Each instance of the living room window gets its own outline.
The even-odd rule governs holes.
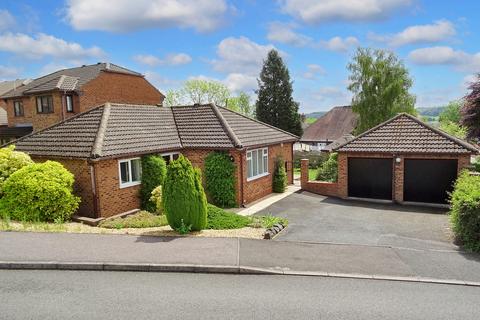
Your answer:
[[[66,104],[66,111],[68,112],[72,112],[74,111],[73,106],[73,95],[67,95],[65,96]]]
[[[247,181],[253,180],[264,176],[268,175],[268,148],[261,148],[263,149],[258,149],[247,151]]]
[[[138,185],[141,183],[141,158],[133,158],[131,159],[119,160],[119,168],[120,184],[120,188],[123,188]]]
[[[14,115],[15,117],[19,117],[24,116],[24,111],[23,102],[21,101],[14,101]]]
[[[53,113],[53,99],[51,95],[48,95],[44,96],[40,96],[36,98],[37,108],[37,113]]]

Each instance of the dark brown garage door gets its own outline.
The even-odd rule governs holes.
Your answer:
[[[392,159],[374,158],[348,158],[348,193],[349,197],[369,198],[378,199],[383,199],[392,200]]]
[[[419,159],[405,159],[404,170],[404,201],[432,203],[447,203],[448,193],[453,190],[453,185],[457,177],[457,160],[441,160]]]

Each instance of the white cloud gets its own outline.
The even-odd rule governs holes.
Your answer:
[[[6,30],[10,28],[16,24],[15,18],[11,15],[9,11],[5,10],[0,10],[0,31],[2,31]]]
[[[219,72],[226,73],[238,73],[257,76],[260,72],[263,61],[267,56],[268,52],[274,48],[274,46],[270,44],[266,45],[261,45],[250,40],[249,38],[243,37],[236,38],[232,37],[229,37],[222,40],[217,47],[217,53],[218,59],[213,60],[212,63],[214,69]]]
[[[299,47],[303,47],[312,44],[313,39],[309,37],[294,31],[297,27],[296,25],[292,24],[288,24],[277,22],[273,22],[269,24],[268,29],[267,39],[273,42],[282,43],[291,45]]]
[[[38,76],[41,76],[52,73],[56,71],[73,67],[73,66],[69,64],[65,64],[53,62],[47,64],[42,67]]]
[[[0,80],[4,80],[16,78],[19,74],[20,73],[19,70],[13,67],[5,66],[0,65]]]
[[[480,72],[480,52],[475,54],[470,54],[460,50],[454,50],[453,48],[445,46],[437,46],[435,47],[430,47],[418,49],[411,51],[408,56],[409,60],[416,64],[423,65],[451,65],[460,71],[473,72]]]
[[[171,89],[175,87],[177,87],[182,83],[179,81],[175,80],[164,77],[157,73],[153,71],[145,71],[144,74],[146,79],[150,82],[159,90],[164,94],[169,89]]]
[[[133,57],[136,62],[147,65],[153,67],[161,65],[165,65],[174,66],[187,64],[191,62],[192,58],[188,54],[182,53],[175,54],[169,54],[164,58],[162,59],[152,55],[137,55]]]
[[[320,47],[329,50],[339,52],[345,52],[351,49],[356,47],[360,44],[359,40],[355,37],[349,37],[343,38],[336,36],[338,37],[334,37],[327,41],[320,41],[319,44]]]
[[[222,23],[229,9],[225,0],[198,0],[194,1],[186,0],[115,0],[114,3],[110,1],[88,0],[69,0],[67,4],[67,19],[72,26],[78,30],[96,30],[120,32],[130,31],[149,28],[168,28],[172,27],[187,28],[192,28],[201,32],[207,32],[217,29]]]
[[[254,76],[247,75],[239,73],[231,73],[222,81],[228,88],[232,93],[236,94],[242,91],[249,94],[253,93],[253,91],[257,89],[257,78]]]
[[[386,42],[389,46],[397,47],[410,44],[431,43],[441,42],[450,38],[456,34],[455,26],[450,22],[446,20],[439,20],[432,24],[411,26],[396,34],[390,35],[378,35],[372,34],[368,36],[374,41]]]
[[[321,76],[326,74],[326,72],[324,68],[319,65],[315,64],[309,64],[307,67],[307,71],[303,74],[303,78],[311,80],[317,79],[318,76]]]
[[[53,36],[42,33],[38,34],[34,37],[21,33],[7,33],[0,36],[0,51],[10,52],[27,58],[38,59],[46,56],[63,59],[71,61],[76,61],[96,57],[101,57],[106,54],[98,47],[84,48],[80,44],[73,42],[68,42],[62,39],[57,38]]]
[[[297,19],[310,24],[316,24],[331,21],[368,21],[377,20],[385,18],[397,10],[410,5],[414,1],[410,0],[281,0],[280,2],[282,11],[287,14],[291,15]]]

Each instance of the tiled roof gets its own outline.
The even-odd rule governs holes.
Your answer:
[[[36,93],[50,91],[59,89],[69,91],[79,90],[84,84],[98,76],[100,72],[115,72],[128,74],[132,75],[141,76],[141,74],[110,63],[98,63],[93,65],[89,65],[73,68],[60,70],[42,77],[35,79],[24,86],[19,87],[14,90],[9,91],[1,96],[3,98],[9,98]]]
[[[343,145],[352,140],[356,137],[350,134],[346,134],[329,144],[324,148],[320,151],[326,152],[330,152],[334,149],[339,147],[339,146]]]
[[[212,105],[202,105],[175,107],[170,108],[154,106],[112,104],[109,103],[73,117],[53,126],[33,134],[21,138],[13,142],[19,151],[24,151],[32,155],[73,158],[98,158],[169,151],[185,148],[229,149],[271,144],[298,140],[296,136],[223,108]]]
[[[477,153],[478,151],[475,147],[442,131],[432,127],[424,123],[415,117],[404,113],[402,113],[389,120],[365,132],[349,142],[345,143],[334,149],[334,151],[345,152],[409,153],[438,154],[460,154]]]
[[[300,140],[306,142],[329,141],[334,141],[346,134],[351,134],[357,123],[358,115],[353,112],[351,106],[340,106],[333,108],[312,124],[306,128]]]

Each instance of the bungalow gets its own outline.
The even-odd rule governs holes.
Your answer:
[[[340,139],[346,135],[350,135],[356,126],[358,118],[357,114],[355,114],[350,106],[338,106],[333,108],[305,129],[303,134],[299,142],[300,146],[299,149],[303,151],[321,151],[330,144],[338,139]]]
[[[25,130],[25,128],[9,128],[8,125],[7,109],[7,105],[4,100],[0,100],[0,146],[12,140],[20,137],[31,132],[31,130]],[[27,84],[32,80],[28,79],[16,79],[18,80],[6,81],[0,82],[0,96],[10,91],[20,87]]]
[[[316,193],[344,198],[358,198],[383,200],[401,203],[413,203],[446,204],[448,197],[448,193],[453,190],[453,185],[460,171],[470,166],[471,156],[480,151],[472,145],[430,126],[411,115],[402,113],[333,149],[338,155],[338,182],[333,183],[314,181],[308,181],[308,160],[302,160],[302,172],[301,183],[303,189]]]
[[[212,151],[221,150],[228,152],[236,167],[236,198],[239,205],[250,203],[272,192],[272,176],[275,160],[280,157],[287,162],[288,181],[293,184],[293,172],[292,168],[293,144],[299,137],[232,111],[212,104],[174,107],[106,103],[90,110],[72,117],[52,126],[14,141],[17,150],[27,152],[36,161],[55,160],[60,162],[75,175],[75,192],[83,199],[77,214],[93,218],[108,217],[139,208],[140,202],[138,197],[141,180],[141,167],[140,156],[150,154],[159,154],[169,161],[177,158],[180,153],[189,158],[193,165],[203,169],[205,157]]]

